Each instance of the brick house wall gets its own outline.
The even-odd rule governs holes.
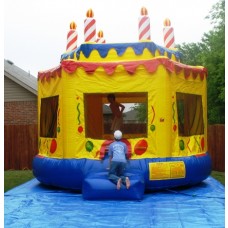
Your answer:
[[[33,124],[37,124],[37,101],[13,101],[9,102],[4,102],[4,124],[7,125],[22,125]]]

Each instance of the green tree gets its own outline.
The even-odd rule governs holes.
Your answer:
[[[214,30],[209,32],[209,33],[204,35],[202,42],[208,47],[205,51],[205,60],[208,71],[208,115],[210,123],[225,123],[225,0],[220,0],[217,4],[213,6],[212,10],[210,11],[210,15],[206,17],[211,20],[214,25]]]
[[[201,65],[206,67],[208,71],[208,120],[210,124],[221,123],[225,123],[225,1],[221,0],[213,6],[206,19],[210,19],[213,25],[213,30],[208,32],[203,35],[201,42],[197,43],[198,44],[193,43],[180,45],[177,46],[183,55],[182,62],[186,64],[193,65]]]
[[[190,43],[188,44],[184,43],[181,45],[177,45],[177,47],[182,54],[183,54],[181,58],[181,62],[185,63],[185,64],[194,66],[198,65],[202,65],[203,58],[202,53],[202,47],[200,43]]]
[[[146,122],[147,118],[147,108],[145,103],[139,103],[135,104],[132,108],[131,106],[131,110],[137,111],[136,112],[136,119],[140,122]]]

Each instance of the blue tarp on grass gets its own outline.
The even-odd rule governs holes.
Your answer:
[[[182,188],[168,189],[162,191],[150,192],[145,193],[142,201],[98,200],[89,201],[83,199],[81,193],[73,191],[47,187],[41,184],[35,179],[28,182],[9,191],[4,194],[4,223],[6,228],[35,227],[52,227],[56,228],[61,227],[88,228],[105,228],[109,227],[140,228],[160,227],[171,228],[187,228],[198,227],[202,228],[217,227],[215,228],[225,227],[225,193],[224,186],[212,177],[208,177],[205,181],[195,186]]]

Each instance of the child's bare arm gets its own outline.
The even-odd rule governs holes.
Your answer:
[[[122,114],[123,112],[125,108],[126,107],[122,104],[119,104],[120,110]]]

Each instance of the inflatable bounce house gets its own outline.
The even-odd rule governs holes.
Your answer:
[[[201,66],[188,66],[180,62],[181,53],[175,48],[173,30],[169,19],[164,20],[164,47],[157,45],[150,40],[150,24],[146,8],[142,8],[139,20],[139,41],[134,43],[106,43],[101,30],[96,39],[96,23],[91,8],[87,13],[87,17],[84,22],[84,32],[85,42],[77,48],[77,37],[76,24],[72,21],[67,38],[67,47],[66,52],[62,54],[60,65],[52,69],[38,73],[38,116],[39,152],[33,161],[33,174],[42,184],[63,188],[82,191],[83,199],[134,199],[139,200],[143,198],[145,190],[156,190],[197,184],[207,178],[211,171],[211,160],[207,150],[207,70]],[[126,171],[131,181],[131,186],[128,190],[124,186],[118,191],[115,185],[108,180],[108,147],[113,141],[113,133],[110,129],[110,114],[107,97],[110,93],[115,95],[117,101],[127,106],[134,104],[130,111],[136,113],[134,120],[124,121],[122,129],[123,135],[122,141],[127,144],[129,160]],[[126,117],[127,112],[123,112]]]

